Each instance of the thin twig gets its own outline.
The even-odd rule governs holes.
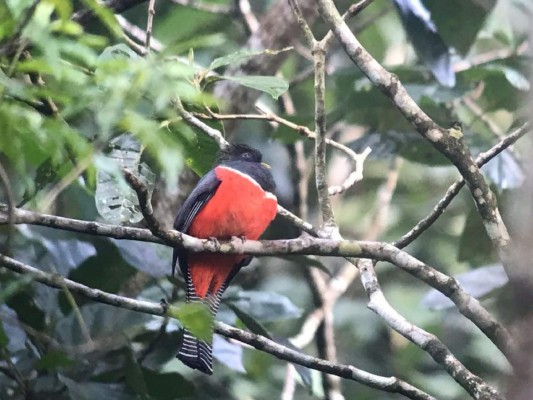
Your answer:
[[[289,4],[291,8],[299,26],[303,33],[310,48],[312,48],[316,40],[306,20],[303,15],[302,11],[299,4],[297,0],[289,0]]]
[[[219,148],[224,149],[229,145],[226,139],[222,136],[221,132],[213,128],[212,128],[195,117],[184,108],[182,103],[179,98],[175,98],[174,103],[178,112],[184,121],[197,128],[201,130],[217,142]]]
[[[257,33],[260,27],[260,25],[257,19],[253,13],[251,7],[249,0],[237,0],[238,4],[238,9],[243,18],[245,25],[247,28],[250,35]]]
[[[155,0],[149,0],[148,11],[146,30],[145,49],[146,53],[150,53],[151,47],[151,41],[153,30],[153,20],[155,13]]]
[[[209,114],[201,113],[191,113],[195,116],[201,119],[226,120],[266,120],[286,126],[303,136],[310,139],[316,140],[316,134],[306,126],[300,125],[281,117],[274,113],[259,106],[255,107],[261,114],[221,114],[209,111]],[[363,178],[363,172],[364,162],[371,151],[368,146],[362,153],[358,154],[348,147],[332,139],[326,138],[326,144],[334,148],[343,152],[350,160],[354,166],[354,170],[350,173],[348,177],[341,185],[328,187],[329,196],[341,194]]]
[[[139,44],[145,44],[147,41],[147,36],[146,31],[131,22],[121,15],[116,14],[115,17],[117,21],[125,33],[124,39],[126,40],[128,45],[132,46],[132,42],[133,44],[134,50],[144,56],[148,51],[142,46]],[[163,50],[164,46],[161,42],[152,36],[151,35],[150,42],[150,49],[153,51],[159,52]],[[134,42],[130,37],[136,40]]]
[[[362,0],[350,6],[346,12],[342,16],[343,20],[346,21],[351,18],[357,15],[373,2],[373,0]],[[322,40],[325,47],[327,49],[331,43],[331,42],[334,37],[333,31],[329,30]]]

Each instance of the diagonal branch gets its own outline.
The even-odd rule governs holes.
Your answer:
[[[419,222],[408,232],[392,244],[398,248],[402,248],[413,242],[439,218],[455,197],[465,185],[465,180],[461,178],[451,185],[448,189],[445,195],[438,203],[429,215]],[[487,151],[478,155],[475,162],[480,168],[517,141],[521,137],[527,133],[530,127],[528,122],[524,124],[505,137],[493,147]]]
[[[377,314],[392,328],[398,332],[431,355],[436,362],[444,366],[449,375],[453,377],[474,399],[483,400],[503,400],[504,398],[493,388],[467,369],[436,336],[425,331],[407,320],[396,311],[387,301],[379,285],[372,261],[368,260],[362,260],[358,263],[361,274],[361,280],[369,298],[369,302],[368,307]]]
[[[423,400],[433,400],[433,397],[402,380],[394,377],[386,377],[375,375],[351,366],[333,363],[303,354],[288,348],[262,336],[250,333],[219,322],[216,325],[216,332],[222,335],[242,342],[287,361],[356,381],[371,387],[389,392],[398,393],[412,399]],[[68,290],[98,302],[130,310],[158,316],[166,316],[166,309],[162,304],[138,300],[113,294],[97,289],[92,288],[65,278],[57,274],[50,274],[20,262],[4,255],[0,254],[0,265],[16,273],[30,275],[38,282],[57,289],[67,288]]]
[[[509,247],[510,238],[497,206],[496,198],[490,189],[479,169],[473,160],[463,139],[462,130],[453,128],[444,129],[435,123],[418,105],[408,93],[396,75],[390,73],[382,67],[360,43],[343,20],[332,0],[318,0],[320,14],[331,29],[349,57],[377,88],[381,90],[393,103],[411,125],[438,150],[452,162],[461,174],[469,188],[486,231],[505,267],[510,268],[512,261]]]

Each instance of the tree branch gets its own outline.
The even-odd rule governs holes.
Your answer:
[[[493,388],[487,384],[480,378],[467,369],[436,336],[425,331],[407,320],[395,310],[387,301],[379,285],[372,261],[368,260],[360,260],[359,267],[361,274],[361,280],[369,298],[369,302],[368,307],[383,319],[389,326],[415,344],[429,353],[436,362],[444,366],[449,375],[465,389],[470,394],[472,398],[480,400],[503,400],[504,398]]]
[[[14,224],[26,223],[94,235],[150,242],[185,248],[191,252],[213,252],[225,254],[247,254],[259,256],[300,254],[368,258],[380,261],[388,261],[421,280],[442,293],[455,303],[460,312],[475,323],[504,354],[508,355],[512,346],[512,339],[508,333],[477,300],[468,294],[455,279],[444,274],[390,244],[379,242],[340,240],[313,238],[308,236],[295,239],[264,241],[243,241],[239,238],[223,242],[195,238],[174,230],[164,230],[165,240],[155,236],[148,229],[125,227],[52,216],[23,210],[14,209]],[[8,218],[4,207],[0,206],[0,225],[7,224]]]
[[[485,229],[505,267],[509,268],[512,262],[509,246],[510,238],[497,206],[496,198],[485,181],[478,167],[474,162],[464,141],[460,129],[444,129],[436,124],[418,105],[407,92],[397,77],[384,69],[359,42],[341,17],[332,0],[318,0],[320,14],[333,32],[350,58],[378,89],[389,98],[406,119],[415,129],[454,164],[463,177],[470,190]]]
[[[259,350],[269,353],[281,359],[356,381],[377,389],[401,394],[412,399],[430,400],[435,398],[396,377],[384,377],[372,374],[352,366],[336,364],[297,352],[259,335],[254,334],[217,322],[215,331],[222,335],[252,346]],[[50,274],[20,262],[4,255],[0,254],[0,264],[12,271],[21,274],[31,275],[35,281],[56,289],[66,288],[70,291],[81,295],[94,301],[138,312],[159,316],[166,316],[166,308],[160,304],[139,300],[117,295],[89,287],[71,280],[64,278],[57,274]]]

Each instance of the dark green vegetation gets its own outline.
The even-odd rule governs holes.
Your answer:
[[[262,94],[258,104],[282,117],[312,129],[314,123],[313,74],[300,30],[292,30],[293,49],[286,49],[288,40],[269,46],[272,54],[244,49],[249,32],[233,0],[195,2],[214,7],[220,12],[156,1],[152,43],[164,47],[146,54],[144,43],[130,44],[111,10],[95,2],[0,0],[0,165],[6,170],[13,204],[30,210],[89,221],[136,224],[142,219],[136,197],[122,177],[121,167],[136,168],[148,187],[155,188],[154,206],[158,220],[170,227],[183,193],[191,186],[187,167],[201,175],[210,168],[219,145],[206,133],[182,121],[175,99],[179,97],[188,111],[204,115],[229,109],[258,114],[251,103],[241,104],[227,92],[214,94],[216,86],[231,81]],[[179,339],[178,322],[96,303],[64,290],[52,289],[0,268],[0,399],[214,399],[280,399],[287,377],[287,364],[266,353],[242,347],[217,335],[215,342],[215,374],[210,379],[186,368],[175,357]],[[445,129],[461,120],[465,139],[474,156],[488,149],[527,118],[525,97],[530,87],[527,70],[527,30],[533,14],[529,1],[426,0],[441,39],[456,51],[451,63],[456,72],[456,86],[443,88],[416,57],[392,1],[377,0],[348,23],[372,56],[398,76],[418,105]],[[359,152],[371,146],[363,181],[331,200],[341,232],[345,239],[397,240],[429,213],[458,175],[456,169],[406,122],[392,103],[351,63],[334,39],[327,55],[326,106],[329,136]],[[164,297],[178,307],[173,315],[201,335],[207,329],[202,310],[183,307],[183,280],[170,277],[171,249],[161,245],[70,233],[52,228],[16,224],[7,247],[8,227],[0,226],[1,251],[29,265],[105,291],[158,303]],[[293,257],[260,257],[243,270],[225,296],[218,319],[284,343],[296,335],[316,306],[308,269],[328,269],[332,275],[343,267],[344,259]],[[357,278],[334,305],[337,360],[383,376],[396,376],[441,399],[464,399],[468,394],[427,354],[395,332],[367,308],[367,297]],[[501,309],[507,280],[468,193],[465,189],[431,228],[405,250],[448,275],[465,274],[464,287],[504,324],[514,317]],[[410,321],[439,337],[468,369],[496,387],[504,387],[511,369],[506,359],[481,332],[426,285],[387,263],[378,263],[377,270],[384,293],[391,304]],[[260,120],[224,121],[228,140],[244,141],[261,149],[274,172],[281,204],[296,213],[305,211],[298,202],[295,156],[303,151],[309,161],[303,169],[308,173],[307,220],[319,226],[312,162],[313,142],[287,126]],[[519,143],[514,152],[503,152],[482,170],[497,196],[504,220],[513,211],[508,199],[524,180]],[[324,397],[320,374],[299,366],[294,399]],[[395,399],[400,397],[343,379],[342,391],[347,399]],[[267,13],[278,1],[251,0],[252,8],[267,36],[285,30]],[[351,170],[342,153],[328,147],[329,184],[341,184]],[[127,9],[121,16],[145,30],[148,2],[110,1]],[[300,231],[279,217],[265,236],[272,238],[297,237]],[[282,57],[280,72],[253,69],[254,59]],[[320,338],[301,351],[322,357]],[[318,37],[327,30],[319,16],[311,26]],[[219,131],[224,129],[222,121],[204,120]],[[90,8],[95,17],[83,17],[75,12]],[[281,98],[290,93],[295,112]],[[6,187],[1,187],[0,203],[7,203]],[[340,11],[351,5],[346,1],[335,2]],[[238,64],[249,69],[235,74]]]

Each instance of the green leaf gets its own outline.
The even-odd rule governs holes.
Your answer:
[[[111,239],[111,241],[118,249],[122,257],[128,264],[145,273],[156,278],[162,278],[170,273],[169,259],[172,259],[172,248],[158,244],[145,242],[141,242],[129,240],[121,240]]]
[[[29,275],[21,275],[23,276],[18,276],[14,279],[10,280],[7,285],[0,292],[0,304],[2,304],[9,300],[14,295],[23,290],[33,281],[33,277]]]
[[[6,341],[0,337],[0,341],[5,343],[7,350],[12,353],[25,349],[26,349],[26,344],[27,336],[21,325],[17,314],[14,309],[11,308],[4,304],[0,304],[0,320],[3,323],[2,330],[6,337]],[[0,336],[3,334],[0,331]],[[0,347],[2,347],[1,343]]]
[[[9,339],[6,334],[4,329],[2,320],[0,320],[0,348],[6,348],[9,342]]]
[[[58,350],[53,350],[46,353],[35,363],[34,367],[38,370],[45,370],[51,372],[57,371],[59,368],[68,367],[75,363],[67,354],[62,351]]]
[[[281,50],[271,50],[255,51],[247,49],[237,51],[228,55],[214,59],[208,68],[210,70],[214,70],[223,66],[230,65],[235,66],[248,59],[262,54],[275,55],[288,50],[293,49],[289,47]]]
[[[201,303],[189,303],[179,307],[171,306],[168,312],[171,317],[178,319],[183,326],[191,332],[191,334],[198,338],[207,342],[211,343],[213,332],[213,318],[207,306]]]
[[[103,50],[98,59],[98,62],[101,62],[123,57],[130,58],[138,58],[139,56],[132,50],[126,45],[121,43],[115,45],[107,47]]]
[[[58,379],[66,386],[71,399],[74,400],[93,400],[97,399],[116,400],[129,400],[131,397],[127,395],[122,384],[114,384],[91,382],[81,382],[70,379],[62,375],[58,375]]]
[[[369,158],[374,159],[380,159],[387,158],[393,155],[399,155],[411,161],[434,166],[449,165],[448,159],[435,149],[430,143],[417,133],[413,132],[401,132],[392,130],[382,133],[371,133],[347,144],[355,152],[362,152],[367,146],[372,149]]]
[[[251,75],[247,76],[237,76],[233,77],[229,76],[221,76],[217,79],[227,80],[235,82],[243,86],[258,90],[267,93],[276,99],[282,94],[288,90],[289,86],[288,82],[281,78],[270,76],[256,76]]]
[[[237,316],[244,324],[244,325],[254,333],[265,337],[274,341],[293,350],[300,352],[300,350],[293,345],[287,338],[278,336],[274,337],[264,326],[251,315],[234,304],[230,303],[226,303],[232,311],[234,311]],[[305,386],[311,391],[313,386],[312,376],[309,368],[300,365],[294,364],[298,373],[299,373]]]
[[[245,311],[240,309],[237,305],[230,303],[232,302],[228,302],[224,304],[226,304],[236,315],[244,324],[244,325],[254,333],[268,338],[272,340],[273,338],[272,336],[264,326],[251,315]]]
[[[141,367],[136,360],[132,350],[130,348],[127,353],[125,366],[124,370],[125,374],[125,380],[128,386],[132,388],[136,393],[145,398],[148,393],[148,389],[144,377],[143,371]]]
[[[109,351],[113,349],[117,349],[128,343],[128,336],[133,336],[143,329],[144,324],[149,318],[149,316],[136,312],[97,303],[84,305],[80,308],[82,320],[87,328],[92,339],[96,341],[101,340],[106,342],[94,350],[103,351]],[[74,312],[73,312],[56,323],[54,337],[64,345],[80,345],[86,343],[86,337]]]
[[[141,211],[137,195],[133,189],[124,182],[122,169],[126,169],[137,175],[146,186],[150,194],[154,187],[155,176],[147,165],[140,162],[142,150],[140,143],[130,134],[123,134],[113,139],[109,145],[111,152],[106,156],[97,157],[95,161],[98,167],[97,182],[95,197],[96,206],[99,214],[108,221],[117,224],[128,222],[133,223],[141,221],[143,217]]]
[[[142,370],[149,396],[153,399],[162,400],[170,400],[186,398],[188,399],[197,398],[201,398],[201,396],[195,396],[195,386],[179,374],[175,372],[165,373],[158,372],[144,368]]]
[[[104,5],[101,4],[95,0],[82,0],[85,5],[98,17],[109,30],[116,38],[120,38],[122,34],[122,30],[120,26],[116,20],[112,11]]]
[[[482,265],[492,261],[494,254],[492,243],[487,235],[480,217],[475,208],[471,208],[468,213],[460,239],[460,241],[457,258],[458,261],[465,261],[469,262],[473,265]]]
[[[215,334],[213,337],[213,356],[221,363],[225,365],[232,370],[242,373],[246,373],[243,363],[243,346],[237,343],[228,340],[219,335]]]
[[[311,369],[307,367],[297,364],[293,364],[296,370],[300,376],[304,385],[309,391],[311,395],[313,392],[313,377]],[[276,336],[274,340],[278,343],[290,349],[299,352],[301,351],[291,343],[287,338],[283,337]]]

